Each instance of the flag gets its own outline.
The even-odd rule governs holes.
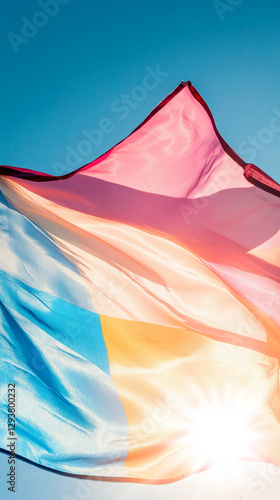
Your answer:
[[[254,165],[247,164],[222,140],[208,107],[191,83],[181,84],[159,104],[133,133],[95,161],[67,175],[55,176],[15,167],[0,167],[1,252],[0,261],[1,305],[1,398],[0,439],[2,451],[9,453],[7,420],[8,388],[15,387],[15,450],[17,455],[42,467],[75,476],[160,484],[174,481],[218,464],[239,460],[264,461],[280,466],[280,412],[279,389],[280,325],[280,186]]]

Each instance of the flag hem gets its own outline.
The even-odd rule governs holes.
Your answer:
[[[251,163],[247,164],[229,145],[222,137],[217,128],[214,118],[210,109],[202,97],[192,84],[191,81],[182,81],[177,87],[158,104],[136,128],[127,136],[107,151],[94,160],[82,166],[75,170],[63,175],[57,176],[45,173],[17,167],[11,166],[0,165],[0,175],[22,178],[37,182],[52,181],[66,179],[73,176],[78,172],[92,167],[106,158],[113,149],[142,127],[178,93],[185,87],[188,87],[194,98],[200,103],[207,113],[210,119],[216,135],[223,149],[237,164],[243,168],[244,172],[244,176],[248,182],[265,191],[280,198],[280,185],[258,167]]]
[[[223,463],[217,465],[209,466],[209,464],[193,473],[188,473],[178,476],[165,479],[148,479],[133,477],[128,477],[106,476],[82,475],[62,471],[40,464],[22,456],[15,453],[15,457],[29,464],[52,473],[62,476],[74,478],[74,479],[89,480],[104,482],[131,483],[137,484],[154,485],[165,485],[174,483],[188,478],[201,473],[211,470],[218,466],[223,466],[227,464]],[[272,465],[279,467],[277,464],[270,460],[266,460],[262,459],[250,460],[239,460],[235,462],[242,463],[264,463]],[[10,451],[0,448],[0,453],[8,455],[10,454]]]

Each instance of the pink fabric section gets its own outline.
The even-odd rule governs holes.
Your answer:
[[[131,135],[99,159],[67,178],[46,182],[35,182],[24,179],[13,179],[16,183],[42,198],[46,210],[51,202],[61,207],[61,218],[66,210],[78,213],[81,226],[88,224],[88,216],[126,225],[164,238],[186,249],[197,257],[238,297],[261,312],[278,328],[280,324],[280,228],[279,218],[280,198],[252,184],[245,178],[241,160],[228,153],[213,124],[213,120],[190,86],[182,86],[165,105]],[[255,170],[247,168],[247,176]],[[277,183],[272,185],[277,191]]]

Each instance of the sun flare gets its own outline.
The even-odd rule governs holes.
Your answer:
[[[193,466],[198,470],[206,467],[229,463],[240,460],[249,460],[255,457],[256,432],[253,423],[253,418],[252,407],[243,403],[231,400],[228,397],[223,400],[219,398],[211,398],[207,401],[205,400],[190,410],[190,408],[185,412],[186,417],[185,424],[186,440],[184,444],[189,451],[191,449],[193,454],[196,458],[193,462]]]
[[[220,409],[210,410],[198,416],[192,432],[192,438],[198,449],[200,454],[206,462],[219,463],[223,463],[241,459],[250,452],[250,444],[251,438],[250,431],[241,415],[227,409]]]

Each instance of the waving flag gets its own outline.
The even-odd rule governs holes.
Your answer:
[[[280,466],[280,404],[279,395],[280,316],[280,186],[255,166],[245,164],[220,137],[208,107],[190,82],[180,84],[131,135],[93,162],[68,175],[58,177],[13,167],[0,167],[1,254],[0,258],[2,387],[1,391],[0,440],[2,451],[8,451],[6,384],[16,385],[16,454],[43,467],[80,476],[155,483],[171,482],[214,465],[234,460],[266,461]]]

